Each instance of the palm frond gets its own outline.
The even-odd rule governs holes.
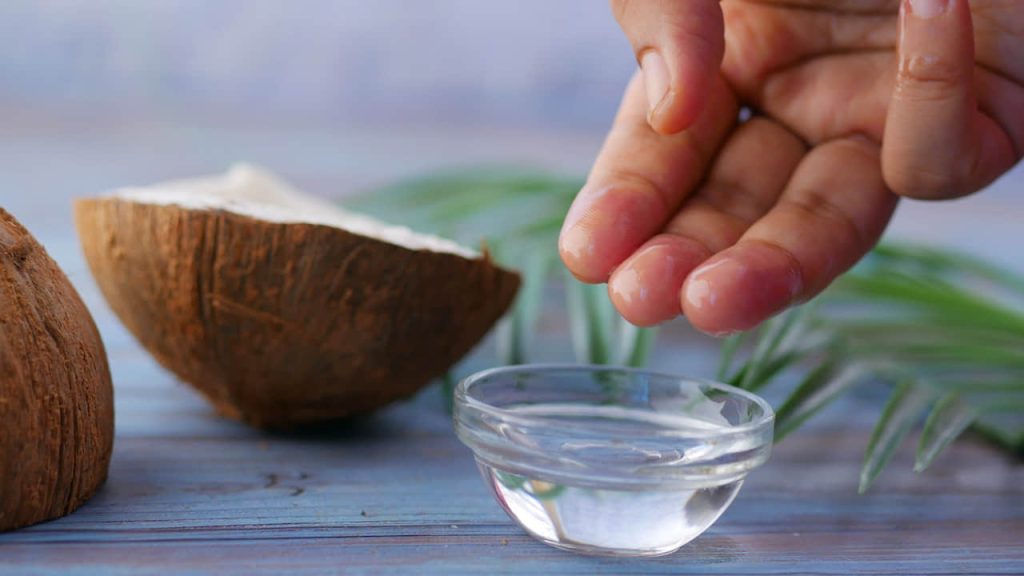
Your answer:
[[[973,429],[1009,450],[1024,453],[1024,277],[967,254],[928,247],[884,244],[815,301],[770,320],[757,330],[724,339],[716,379],[755,391],[770,386],[791,386],[777,410],[776,442],[789,435],[845,393],[864,382],[887,383],[893,390],[867,446],[859,488],[866,490],[889,461],[896,448],[925,415],[914,470],[922,471],[965,430]],[[497,329],[498,358],[507,365],[530,362],[533,338],[549,285],[561,279],[577,362],[645,365],[657,331],[630,326],[614,313],[602,287],[586,286],[567,275],[553,273],[560,268],[556,245],[561,222],[583,180],[527,169],[483,168],[448,172],[401,182],[355,199],[347,206],[425,232],[444,235],[470,246],[485,242],[499,262],[522,272],[525,281],[512,311]]]
[[[775,435],[776,441],[780,441],[811,417],[829,404],[852,386],[869,378],[872,374],[866,366],[855,364],[843,365],[833,360],[826,360],[808,373],[801,382],[789,395],[777,411]]]
[[[643,328],[637,327],[619,318],[619,338],[615,363],[632,367],[641,367],[646,365],[650,356],[657,334],[657,328]]]
[[[860,486],[865,491],[888,462],[893,450],[919,420],[924,407],[936,399],[923,429],[914,469],[922,472],[948,446],[971,425],[1005,447],[1019,450],[1024,444],[1024,405],[1016,410],[1005,407],[1024,404],[1024,312],[1020,278],[966,255],[913,247],[882,245],[859,267],[841,279],[816,302],[817,309],[800,324],[794,317],[798,312],[792,310],[758,332],[753,350],[744,364],[734,370],[743,376],[738,382],[747,387],[764,379],[773,362],[785,362],[788,368],[802,365],[808,373],[784,400],[778,411],[777,440],[783,438],[858,382],[887,382],[897,387],[868,446]],[[780,357],[777,343],[791,334],[806,344],[792,358]],[[806,341],[816,336],[826,344],[815,347]],[[989,297],[993,285],[1002,293],[1000,298]],[[1016,417],[996,417],[992,412],[1002,412]],[[734,357],[736,352],[726,350],[722,357]]]
[[[612,360],[612,336],[613,314],[602,286],[596,285],[585,285],[572,278],[566,272],[566,303],[574,351],[578,361],[591,364],[610,364]]]
[[[924,471],[931,464],[935,457],[958,437],[976,419],[976,410],[956,392],[951,392],[942,397],[933,407],[924,426],[917,453],[914,469],[919,472]]]
[[[864,493],[889,461],[899,445],[916,423],[921,413],[932,399],[931,393],[909,381],[905,381],[897,386],[886,405],[869,441],[861,473],[858,491]]]

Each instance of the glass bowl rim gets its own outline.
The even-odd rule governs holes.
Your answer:
[[[775,415],[771,405],[756,394],[716,381],[659,371],[610,365],[540,363],[503,366],[479,371],[461,380],[454,391],[453,416],[456,432],[462,442],[471,448],[477,457],[491,465],[521,466],[524,471],[556,474],[564,478],[572,477],[578,480],[588,480],[587,475],[634,484],[648,484],[655,481],[698,483],[741,477],[767,460],[771,449]],[[763,413],[751,421],[743,424],[723,426],[719,429],[695,431],[692,426],[682,426],[688,419],[665,413],[659,413],[659,424],[667,424],[664,432],[658,434],[659,438],[671,438],[675,441],[719,446],[744,445],[747,450],[726,455],[727,464],[720,461],[722,454],[681,464],[672,470],[656,466],[633,466],[632,472],[594,469],[566,470],[557,456],[542,465],[525,464],[532,457],[552,457],[550,452],[514,441],[495,431],[493,423],[522,429],[557,430],[570,439],[589,430],[577,422],[562,424],[549,414],[541,416],[527,415],[487,403],[471,395],[473,385],[499,376],[527,372],[613,373],[639,375],[699,386],[708,386],[757,405]],[[642,441],[651,438],[650,434],[637,433],[624,439]],[[642,470],[652,476],[642,478],[635,475]],[[679,420],[679,430],[671,427],[672,420]]]
[[[750,401],[762,409],[761,417],[743,424],[723,426],[721,430],[708,430],[706,434],[694,433],[695,437],[716,437],[754,431],[773,423],[775,418],[775,411],[765,399],[749,391],[714,380],[639,368],[591,364],[551,363],[513,365],[496,367],[479,371],[464,378],[457,385],[454,394],[454,402],[510,421],[522,423],[549,423],[549,418],[529,416],[487,403],[471,395],[468,390],[475,384],[496,376],[526,372],[574,372],[593,373],[606,372],[634,374],[680,381],[709,386]],[[672,415],[664,414],[666,420],[673,419]]]

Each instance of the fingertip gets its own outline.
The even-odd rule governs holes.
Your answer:
[[[610,274],[617,267],[649,238],[662,224],[665,218],[664,204],[653,190],[643,191],[635,187],[612,185],[598,188],[588,187],[582,191],[571,209],[559,238],[559,253],[566,266],[575,277],[587,283],[600,283],[608,281]]]
[[[711,334],[720,334],[748,330],[791,305],[803,291],[802,276],[792,258],[779,249],[766,245],[751,244],[740,247],[736,247],[721,253],[694,271],[687,279],[683,287],[681,303],[684,313],[695,328]]]
[[[624,268],[616,271],[608,281],[608,296],[615,308],[624,319],[635,326],[644,327],[655,326],[674,317],[678,312],[659,310],[650,304],[650,288],[644,285],[640,273],[635,268],[627,267],[624,263]]]
[[[599,261],[594,248],[593,235],[588,231],[577,226],[563,232],[560,236],[558,244],[559,255],[565,266],[573,276],[582,282],[591,284],[604,282],[608,276],[600,271],[605,268]]]
[[[611,276],[608,287],[609,297],[621,315],[628,321],[639,326],[653,326],[670,320],[682,314],[679,295],[687,275],[709,255],[708,250],[694,240],[666,235],[662,235],[651,240],[625,261]]]

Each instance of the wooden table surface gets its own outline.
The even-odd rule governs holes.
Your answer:
[[[108,349],[116,390],[117,433],[109,481],[92,501],[67,518],[0,535],[0,575],[171,574],[460,573],[918,574],[1024,574],[1024,465],[974,437],[961,440],[925,474],[913,474],[909,442],[866,496],[855,493],[860,462],[879,403],[878,391],[860,390],[778,446],[768,465],[752,474],[735,503],[711,529],[673,556],[643,561],[581,557],[545,546],[524,535],[501,511],[475,470],[470,452],[457,441],[435,387],[368,420],[317,434],[272,436],[217,417],[196,394],[161,369],[134,343],[105,306],[87,274],[68,223],[68,197],[97,191],[105,186],[195,171],[186,154],[172,155],[175,144],[127,157],[120,141],[70,152],[57,137],[21,144],[22,155],[0,157],[0,202],[28,225],[69,273],[96,317]],[[1007,194],[945,211],[915,206],[895,227],[905,235],[957,242],[1004,262],[1021,264],[1019,249],[1005,249],[1007,238],[1020,244],[1024,205]],[[677,325],[662,338],[654,362],[657,368],[708,375],[715,359],[713,343]],[[541,335],[541,347],[565,358],[566,336],[556,310]],[[341,178],[307,166],[293,170],[309,183],[342,182]],[[487,344],[459,369],[463,372],[494,363]],[[65,171],[48,172],[44,153],[61,158]],[[222,134],[191,135],[212,151]],[[376,154],[394,159],[394,143],[382,142]],[[600,142],[596,139],[576,148],[582,159]],[[551,148],[566,141],[536,139]]]

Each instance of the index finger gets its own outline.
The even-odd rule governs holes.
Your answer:
[[[709,95],[708,106],[690,129],[671,135],[658,134],[647,124],[643,81],[637,73],[627,89],[618,115],[586,183],[577,196],[565,220],[559,242],[559,251],[566,266],[580,280],[592,283],[606,282],[612,271],[649,238],[660,231],[685,198],[703,178],[715,153],[734,123],[737,113],[736,100],[720,78]]]

